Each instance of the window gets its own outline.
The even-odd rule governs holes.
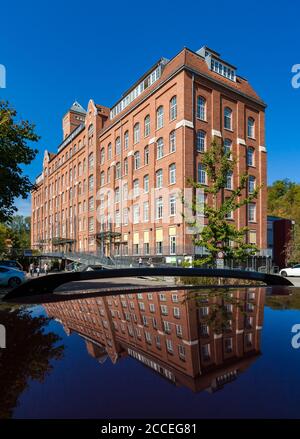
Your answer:
[[[170,322],[164,321],[163,320],[164,331],[165,333],[170,334],[171,332],[171,326]]]
[[[232,190],[233,186],[233,174],[231,171],[227,173],[226,185],[226,189]]]
[[[133,206],[133,222],[134,224],[138,224],[140,220],[139,204],[138,206],[138,204]]]
[[[92,175],[90,175],[88,180],[88,184],[89,190],[93,190],[94,186],[94,176]]]
[[[255,138],[255,122],[253,118],[251,117],[249,117],[248,120],[247,130],[247,134],[249,138]]]
[[[176,196],[173,194],[169,196],[169,215],[171,216],[175,216],[176,212]]]
[[[176,182],[176,164],[174,163],[169,166],[169,184],[175,184]]]
[[[232,338],[225,338],[224,342],[225,352],[227,353],[231,353],[233,349],[233,342]]]
[[[88,206],[90,211],[93,211],[94,209],[94,197],[90,197],[89,199]]]
[[[138,143],[140,140],[140,124],[138,123],[137,122],[134,126],[134,144]]]
[[[134,154],[134,169],[139,169],[139,168],[141,165],[141,159],[139,151],[136,151]]]
[[[159,129],[163,127],[164,125],[164,111],[163,106],[159,106],[161,107],[158,107],[156,115],[157,115],[157,129]]]
[[[163,157],[164,153],[163,151],[164,147],[163,138],[159,138],[157,141],[157,159],[161,159]]]
[[[176,325],[176,335],[181,338],[183,335],[182,326],[177,324]]]
[[[248,220],[251,222],[255,222],[256,220],[256,204],[254,203],[249,203],[248,206]]]
[[[256,185],[256,180],[254,176],[249,176],[248,183],[248,191],[249,193],[253,193],[255,191]]]
[[[135,197],[139,196],[139,180],[137,179],[136,178],[133,182],[133,196]]]
[[[163,186],[163,173],[162,169],[158,169],[160,170],[156,171],[156,188],[162,188]]]
[[[168,315],[168,307],[165,305],[160,305],[162,315]]]
[[[232,141],[229,139],[225,139],[224,142],[224,154],[228,155],[228,158],[232,158],[231,154],[232,150]]]
[[[148,222],[149,220],[149,202],[147,201],[143,203],[143,220],[144,222]]]
[[[227,212],[225,217],[230,220],[234,219],[234,215],[232,210]],[[225,202],[227,202],[229,199],[230,198],[225,198]]]
[[[232,130],[232,111],[229,107],[225,107],[224,112],[224,128],[227,129]]]
[[[176,131],[174,130],[170,132],[169,139],[169,152],[171,153],[176,151]]]
[[[163,215],[163,201],[162,197],[160,197],[156,199],[156,219],[161,219]]]
[[[206,148],[206,133],[202,130],[198,130],[197,132],[197,136],[196,138],[197,142],[196,146],[197,148],[197,152],[204,152]]]
[[[144,149],[144,165],[148,165],[149,163],[149,148],[147,145]]]
[[[115,154],[118,155],[121,153],[121,141],[120,137],[117,137],[115,144]]]
[[[94,165],[94,155],[95,154],[91,153],[89,155],[89,168],[92,169]]]
[[[205,184],[206,184],[206,173],[204,165],[203,165],[200,163],[198,163],[198,183]]]
[[[100,175],[100,186],[103,186],[105,183],[105,174],[103,170]]]
[[[197,118],[199,118],[201,120],[206,121],[206,101],[204,97],[200,96],[198,96],[197,99]]]
[[[112,158],[112,145],[110,142],[108,145],[108,160],[111,160]]]
[[[121,178],[121,164],[122,163],[118,162],[116,164],[116,177],[114,178],[119,179]]]
[[[255,165],[254,154],[254,149],[250,147],[247,150],[247,165],[249,166],[253,166]]]
[[[143,183],[144,188],[144,192],[147,193],[149,192],[149,175],[145,175],[143,179],[144,185]]]
[[[125,176],[128,175],[128,158],[125,158],[124,161],[124,174]]]
[[[170,236],[169,239],[169,245],[170,255],[176,255],[176,236]],[[174,311],[175,313],[175,309],[174,307]]]
[[[111,170],[110,166],[107,170],[107,183],[110,183],[111,179]]]
[[[210,344],[205,344],[201,346],[201,350],[202,356],[204,360],[204,361],[208,361],[210,358]]]
[[[127,130],[124,134],[124,148],[127,149],[128,149],[129,145],[129,133]]]
[[[90,232],[94,231],[94,218],[92,217],[90,217],[88,221],[88,225],[89,231]]]
[[[118,186],[115,190],[115,203],[119,203],[120,201],[120,190]]]
[[[105,162],[105,149],[103,148],[101,148],[100,155],[100,164],[104,164]]]
[[[144,137],[146,137],[150,135],[150,117],[151,116],[147,115],[144,120]]]
[[[173,353],[173,345],[171,340],[167,339],[166,338],[166,343],[167,349],[169,353]]]
[[[177,97],[175,96],[174,95],[170,101],[170,108],[169,117],[170,121],[175,120],[177,117]]]

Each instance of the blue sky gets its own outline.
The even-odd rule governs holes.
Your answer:
[[[26,1],[15,0],[1,4],[1,30],[0,63],[7,67],[7,89],[0,89],[0,99],[7,99],[15,106],[21,116],[35,122],[38,134],[42,136],[39,146],[40,154],[26,172],[33,178],[41,171],[42,150],[55,151],[62,138],[61,117],[76,98],[85,107],[90,98],[103,105],[111,106],[131,84],[162,56],[172,58],[184,45],[195,51],[205,44],[221,53],[224,58],[238,67],[238,74],[245,76],[268,105],[266,130],[268,154],[268,179],[270,183],[277,179],[288,178],[300,182],[298,172],[300,155],[298,134],[300,102],[300,90],[291,87],[291,66],[300,62],[300,44],[298,19],[300,12],[300,6],[289,2],[254,1],[248,2],[216,0],[212,2],[187,1],[157,2],[103,2],[92,0],[86,3],[77,0]]]

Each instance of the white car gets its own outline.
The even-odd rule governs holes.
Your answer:
[[[297,264],[292,267],[286,268],[281,269],[279,273],[280,275],[284,277],[291,276],[300,276],[300,264]]]
[[[0,266],[0,286],[4,286],[15,287],[19,285],[26,280],[26,275],[23,271],[15,269],[10,267],[4,266]]]

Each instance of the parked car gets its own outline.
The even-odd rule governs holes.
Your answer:
[[[5,260],[1,261],[0,259],[0,266],[5,266],[17,269],[23,271],[23,267],[18,261],[12,260]]]
[[[12,268],[10,267],[0,266],[0,285],[3,286],[15,287],[21,284],[21,283],[25,281],[26,277],[25,273],[22,271],[18,269]]]
[[[297,264],[292,267],[286,268],[284,268],[280,270],[279,274],[284,277],[291,276],[300,276],[300,264]]]

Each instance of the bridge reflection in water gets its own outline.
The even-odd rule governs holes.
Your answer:
[[[230,289],[195,292],[180,290],[115,295],[103,297],[80,299],[44,304],[47,314],[62,323],[66,334],[76,333],[84,339],[88,353],[102,364],[109,358],[113,364],[123,357],[131,357],[176,385],[188,387],[195,392],[206,390],[212,392],[219,390],[226,384],[234,380],[256,360],[260,354],[260,338],[263,321],[263,310],[265,295],[265,287]]]

